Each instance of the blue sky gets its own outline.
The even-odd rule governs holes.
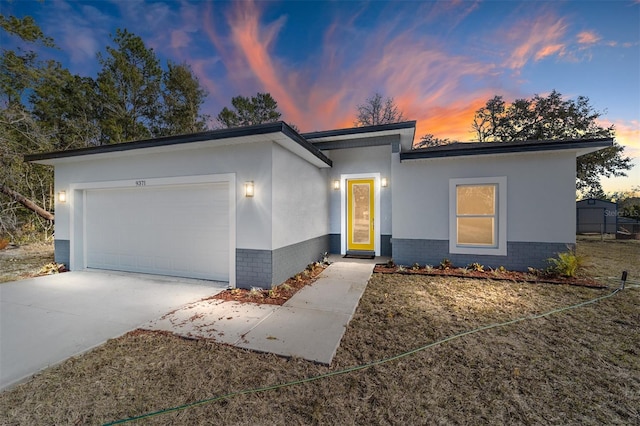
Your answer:
[[[297,125],[303,132],[353,126],[356,106],[376,91],[394,98],[408,119],[418,120],[417,137],[427,133],[459,140],[472,140],[471,125],[474,111],[495,95],[502,95],[507,101],[557,90],[566,97],[587,96],[596,109],[603,112],[602,125],[616,125],[616,137],[636,165],[627,178],[603,180],[604,191],[627,190],[640,184],[640,1],[442,1],[436,2],[330,1],[209,2],[130,0],[61,1],[0,0],[3,15],[33,16],[48,36],[52,36],[60,49],[40,53],[58,59],[73,72],[94,77],[99,67],[95,54],[104,50],[116,28],[125,28],[138,35],[163,59],[189,63],[209,94],[204,110],[214,117],[235,95],[252,95],[259,91],[273,94],[285,119]]]

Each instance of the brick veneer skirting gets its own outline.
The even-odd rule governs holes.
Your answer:
[[[576,245],[569,243],[521,242],[507,242],[507,256],[454,254],[449,253],[449,240],[400,239],[394,238],[391,240],[392,250],[392,258],[397,264],[410,266],[416,263],[438,266],[443,259],[447,258],[456,266],[465,266],[474,262],[478,262],[485,266],[495,268],[502,266],[510,270],[525,271],[530,267],[542,269],[550,265],[546,260],[551,257],[556,257],[558,252],[564,252]]]
[[[65,265],[68,270],[70,266],[70,240],[62,240],[54,239],[54,258],[56,263],[60,263]]]
[[[380,237],[380,245],[381,243],[380,252],[381,256],[392,256],[391,243],[391,235],[382,234]],[[329,234],[329,253],[336,254],[340,254],[341,250],[341,234]]]
[[[309,264],[321,260],[322,254],[329,251],[329,235],[325,235],[274,250],[236,249],[236,286],[242,288],[249,288],[253,287],[270,288],[283,282],[288,278],[303,270]]]

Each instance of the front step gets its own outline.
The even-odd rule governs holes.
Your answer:
[[[343,258],[349,258],[368,259],[374,259],[375,257],[375,251],[350,250],[347,250],[346,254]]]

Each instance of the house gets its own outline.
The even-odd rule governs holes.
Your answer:
[[[177,276],[229,282],[229,286],[266,288],[280,283],[320,257],[322,252],[390,256],[399,264],[437,264],[445,258],[460,266],[476,261],[486,266],[519,269],[546,266],[546,259],[575,243],[575,157],[613,145],[611,139],[493,143],[460,143],[414,151],[415,121],[400,123],[299,134],[283,122],[26,156],[26,161],[55,166],[56,215],[55,232],[56,261],[67,264],[71,270],[91,268]]]
[[[576,201],[576,234],[595,233],[602,234],[606,233],[615,234],[617,230],[617,221],[618,217],[617,208],[617,203],[605,200],[591,198]]]

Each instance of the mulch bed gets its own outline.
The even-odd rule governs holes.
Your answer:
[[[385,264],[376,264],[373,273],[390,274],[438,276],[481,279],[518,282],[563,284],[596,288],[607,288],[605,284],[588,277],[567,277],[546,275],[542,274],[538,275],[524,272],[504,270],[479,271],[455,267],[445,268],[409,268],[398,266],[389,266]],[[261,304],[282,305],[302,288],[315,282],[318,276],[328,265],[320,263],[316,263],[308,266],[305,270],[270,290],[258,288],[250,289],[243,289],[239,288],[226,290],[205,300],[215,299],[219,300]]]
[[[316,281],[317,277],[329,265],[317,262],[309,265],[304,271],[295,275],[283,283],[276,286],[269,290],[259,288],[249,289],[243,289],[239,288],[226,290],[205,300],[217,299],[227,301],[235,301],[245,303],[269,304],[274,305],[282,305],[294,295],[298,291],[304,287]]]
[[[390,274],[421,275],[482,279],[517,282],[540,283],[563,284],[596,288],[605,288],[608,286],[589,277],[568,277],[556,275],[550,275],[540,271],[537,274],[533,273],[505,270],[497,270],[481,271],[457,267],[439,268],[426,268],[422,267],[418,268],[414,267],[409,268],[396,265],[392,266],[385,264],[376,264],[373,273]]]

